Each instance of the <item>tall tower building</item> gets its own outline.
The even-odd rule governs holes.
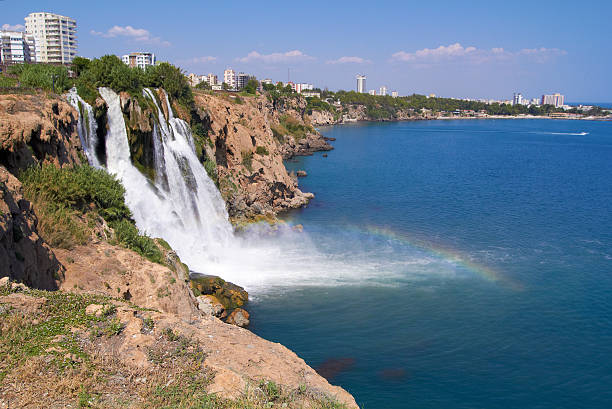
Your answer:
[[[357,92],[360,93],[365,93],[366,87],[366,76],[362,75],[358,75],[356,76],[357,82]]]
[[[381,86],[383,87],[380,87],[379,91],[379,95],[384,96],[388,95],[387,94],[387,87],[385,86]]]
[[[77,29],[76,20],[69,17],[51,13],[44,12],[30,13],[25,19],[26,33],[30,34],[34,37],[36,44],[36,62],[60,64],[70,64],[76,55],[77,51],[77,42],[76,33]]]
[[[519,105],[523,104],[523,97],[521,93],[514,93],[513,98],[513,105]]]
[[[564,96],[558,93],[556,93],[552,95],[543,95],[541,100],[541,104],[544,105],[553,105],[558,108],[564,105]]]

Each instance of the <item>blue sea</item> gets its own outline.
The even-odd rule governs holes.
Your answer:
[[[333,137],[335,150],[287,162],[291,170],[306,169],[308,176],[299,180],[301,189],[317,195],[307,207],[284,216],[289,224],[303,224],[304,234],[332,262],[326,275],[304,285],[293,283],[251,295],[252,330],[262,337],[286,345],[331,381],[351,392],[362,408],[612,408],[612,124],[603,122],[539,120],[467,120],[353,124],[320,129],[325,136]],[[338,259],[345,264],[339,276]]]

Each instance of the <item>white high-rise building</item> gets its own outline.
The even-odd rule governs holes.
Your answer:
[[[28,15],[25,19],[25,31],[34,37],[36,44],[36,62],[60,64],[70,64],[76,55],[77,51],[77,27],[76,20],[68,17],[52,13],[42,12],[36,12]]]
[[[376,94],[376,90],[372,89],[373,90],[369,90],[369,95],[373,95],[374,97]]]
[[[218,76],[212,73],[209,73],[207,76],[207,81],[210,86],[217,85],[218,81]]]
[[[397,98],[398,96],[398,92],[396,91],[392,91],[391,95],[393,98]]]
[[[36,62],[35,47],[35,40],[33,36],[24,32],[0,30],[0,63],[5,64],[25,63]]]
[[[356,76],[357,84],[357,92],[360,93],[365,93],[366,87],[366,76],[362,75],[358,75]]]
[[[521,93],[514,93],[513,96],[513,105],[522,105],[523,103],[523,97]]]
[[[384,96],[388,95],[387,94],[387,87],[385,86],[381,86],[383,87],[380,87],[379,91],[379,95]]]
[[[122,56],[122,61],[127,65],[133,68],[136,67],[144,69],[148,66],[154,66],[156,62],[155,54],[148,52],[132,52],[134,53],[127,54]]]
[[[237,77],[236,73],[233,69],[229,68],[224,71],[224,81],[222,81],[228,85],[230,89],[235,90],[237,85]]]
[[[557,108],[558,108],[564,105],[564,96],[558,93],[554,93],[556,94],[548,95],[543,95],[541,100],[541,104],[544,105],[553,105]]]

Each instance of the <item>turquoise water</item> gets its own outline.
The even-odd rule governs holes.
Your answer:
[[[337,278],[335,267],[313,284],[293,284],[251,294],[252,330],[263,337],[284,344],[332,381],[350,391],[364,408],[612,408],[612,124],[601,122],[534,120],[481,120],[477,121],[433,121],[348,125],[321,129],[324,135],[336,138],[334,151],[288,162],[289,168],[306,170],[309,176],[300,180],[301,189],[317,194],[309,206],[286,216],[289,223],[304,225],[304,233],[329,260],[341,261],[354,273]]]

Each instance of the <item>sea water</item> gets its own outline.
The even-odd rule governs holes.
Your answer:
[[[300,182],[301,189],[317,194],[309,206],[284,216],[290,225],[304,225],[304,266],[315,247],[317,270],[309,280],[292,280],[290,272],[251,290],[252,330],[263,337],[286,345],[330,380],[348,390],[364,408],[612,408],[612,124],[603,122],[540,120],[467,120],[356,124],[320,129],[325,136],[336,138],[333,151],[288,161],[289,169],[309,172]],[[277,259],[282,266],[284,255],[280,252]],[[319,265],[329,259],[327,270]]]

